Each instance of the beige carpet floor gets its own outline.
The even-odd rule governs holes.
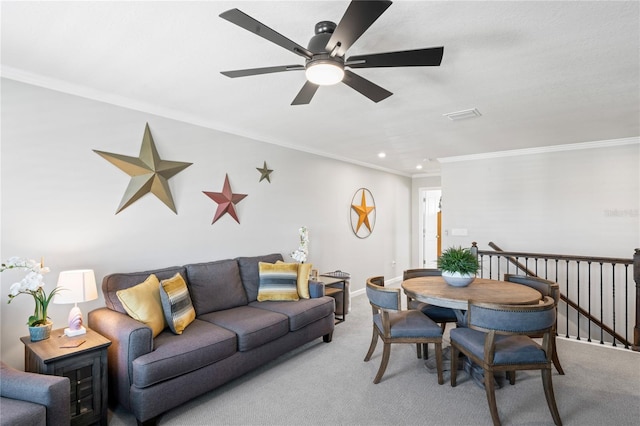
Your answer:
[[[437,385],[436,375],[426,369],[423,360],[417,359],[414,345],[394,345],[389,366],[381,382],[375,386],[372,382],[382,357],[380,344],[370,362],[363,362],[371,337],[371,310],[365,296],[353,297],[351,311],[345,322],[336,326],[333,342],[326,344],[319,339],[267,365],[163,415],[160,419],[159,425],[405,425],[413,424],[436,425],[492,425],[485,392],[474,384],[464,372],[458,373],[458,387],[451,388],[446,372],[444,385]],[[558,339],[558,352],[566,374],[560,377],[554,369],[553,383],[560,414],[565,425],[640,425],[640,353],[570,340]],[[515,386],[506,384],[495,392],[502,423],[506,425],[548,425],[553,424],[544,396],[540,374],[536,372],[519,372]],[[121,407],[109,412],[109,425],[136,425],[135,418]]]

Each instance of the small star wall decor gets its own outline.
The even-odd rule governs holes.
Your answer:
[[[159,156],[149,128],[146,122],[143,139],[138,157],[134,157],[94,150],[93,151],[129,175],[131,179],[116,213],[117,214],[148,193],[152,193],[175,213],[177,212],[169,186],[168,179],[190,166],[193,163],[162,160]]]
[[[266,161],[264,161],[264,166],[261,168],[256,168],[261,174],[261,176],[259,182],[260,182],[265,179],[270,183],[270,175],[273,171],[272,169],[268,169],[267,166]]]
[[[352,202],[351,209],[352,213],[351,222],[352,229],[355,235],[359,238],[366,238],[372,233],[375,222],[375,202],[371,193],[367,188],[360,188],[355,192]],[[361,193],[360,203],[356,205],[355,200],[359,193]],[[364,223],[366,229],[360,229]]]
[[[235,206],[235,205],[246,197],[248,194],[235,194],[232,192],[227,173],[224,183],[222,192],[212,192],[204,191],[202,192],[218,204],[218,207],[214,216],[212,223],[213,224],[226,213],[227,213],[236,220],[240,224]]]

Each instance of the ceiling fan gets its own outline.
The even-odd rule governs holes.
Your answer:
[[[354,73],[347,68],[403,67],[410,66],[440,66],[444,48],[440,47],[351,56],[345,59],[345,54],[351,46],[382,14],[393,2],[384,0],[372,1],[352,0],[338,25],[330,21],[322,21],[316,24],[315,32],[306,49],[256,20],[238,9],[230,9],[219,16],[304,58],[305,65],[297,64],[238,70],[220,72],[224,75],[232,78],[279,72],[305,70],[307,80],[291,105],[309,104],[319,86],[335,84],[342,82],[373,101],[378,102],[392,95],[389,91]]]

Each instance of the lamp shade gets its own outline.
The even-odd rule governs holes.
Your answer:
[[[54,297],[53,302],[57,304],[76,303],[84,302],[97,299],[98,295],[94,271],[90,269],[77,270],[62,271],[59,275],[57,287],[63,289],[56,293]]]

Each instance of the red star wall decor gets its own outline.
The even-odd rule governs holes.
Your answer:
[[[234,194],[232,192],[227,173],[224,183],[222,192],[212,192],[204,191],[202,192],[218,204],[218,207],[213,219],[212,224],[216,222],[221,217],[226,213],[233,217],[240,224],[236,210],[235,205],[247,196],[247,194]]]

